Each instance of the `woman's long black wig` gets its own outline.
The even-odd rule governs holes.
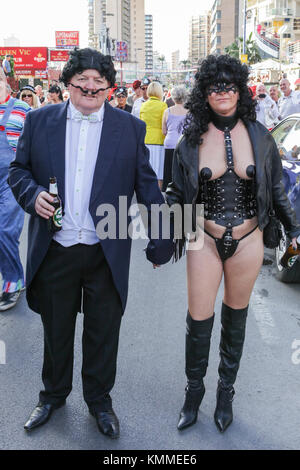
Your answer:
[[[201,64],[199,69],[195,76],[195,83],[188,100],[185,105],[188,110],[187,117],[184,124],[183,133],[190,145],[195,146],[202,143],[203,140],[201,136],[208,130],[208,125],[211,120],[210,108],[207,99],[207,91],[209,86],[218,83],[234,83],[239,88],[239,99],[237,107],[238,117],[242,119],[245,124],[249,121],[255,121],[256,117],[255,108],[255,103],[252,97],[252,93],[249,89],[247,85],[249,73],[247,66],[238,60],[227,55],[209,55]]]

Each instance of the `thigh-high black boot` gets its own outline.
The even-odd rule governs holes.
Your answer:
[[[248,306],[243,309],[233,309],[222,303],[221,322],[222,326],[221,330],[220,351],[219,377],[217,392],[217,402],[214,417],[216,425],[221,432],[225,431],[231,423],[233,419],[232,408],[233,397],[235,392],[233,386],[235,382],[243,349]]]
[[[186,335],[186,369],[187,383],[185,397],[185,401],[179,417],[178,427],[179,431],[192,425],[196,422],[198,414],[198,410],[204,395],[205,391],[203,380],[207,370],[211,335],[214,319],[214,315],[206,320],[200,321],[193,320],[188,311],[186,323],[187,324]]]

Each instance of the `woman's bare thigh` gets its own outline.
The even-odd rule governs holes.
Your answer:
[[[205,234],[204,237],[204,246],[197,250],[187,250],[187,277],[188,299],[189,312],[192,318],[196,320],[203,320],[212,316],[214,312],[214,304],[221,281],[223,273],[223,265],[218,254],[214,240]]]
[[[245,308],[249,303],[250,297],[256,280],[262,265],[264,253],[263,237],[262,233],[258,228],[254,232],[244,239],[239,242],[239,245],[234,255],[226,260],[224,264],[224,284],[225,288],[224,295],[224,303],[232,308],[236,309]]]

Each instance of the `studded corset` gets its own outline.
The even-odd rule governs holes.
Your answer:
[[[253,218],[257,214],[256,200],[255,165],[249,165],[246,170],[246,174],[250,179],[243,179],[236,174],[234,170],[234,166],[231,137],[229,128],[225,126],[224,133],[227,169],[224,175],[216,179],[211,180],[212,172],[209,168],[205,167],[200,171],[199,180],[199,192],[197,200],[197,204],[204,204],[204,218],[207,220],[213,220],[217,224],[229,228],[240,225],[247,219]]]

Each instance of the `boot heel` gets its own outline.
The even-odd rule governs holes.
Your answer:
[[[186,391],[185,400],[184,404],[181,410],[177,427],[180,431],[189,427],[196,423],[198,415],[199,408],[204,396],[205,392],[204,385],[201,390],[196,392],[192,392],[188,390]]]
[[[215,411],[214,416],[215,423],[217,427],[221,433],[225,432],[228,427],[229,427],[233,420],[233,416],[232,405],[233,399],[235,392],[233,387],[227,388],[223,388],[220,382],[217,389],[217,402]]]

